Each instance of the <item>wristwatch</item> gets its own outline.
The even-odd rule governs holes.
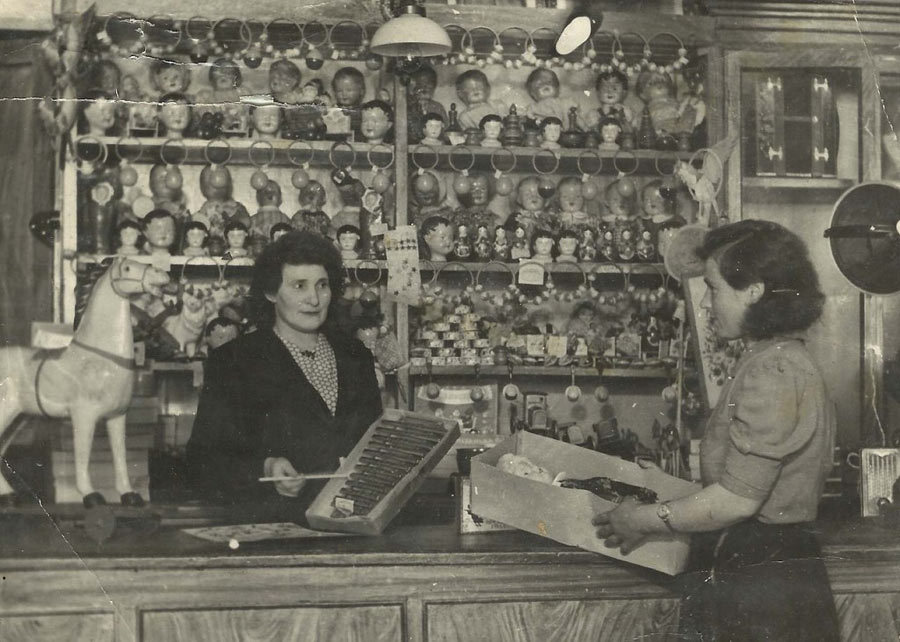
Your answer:
[[[657,508],[657,516],[664,522],[666,526],[670,531],[675,532],[670,520],[672,513],[668,502],[664,502],[659,504]]]

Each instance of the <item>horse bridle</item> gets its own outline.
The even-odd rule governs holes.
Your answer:
[[[126,277],[122,276],[122,266],[124,260],[114,263],[113,267],[117,267],[117,273],[110,273],[110,283],[112,288],[115,293],[122,298],[128,298],[128,293],[123,292],[117,287],[117,283],[122,282],[137,282],[140,284],[142,293],[146,293],[149,291],[145,282],[148,270],[152,266],[149,264],[143,264],[143,269],[139,278]]]

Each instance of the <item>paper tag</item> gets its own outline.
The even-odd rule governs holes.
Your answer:
[[[529,356],[545,356],[545,339],[544,335],[538,334],[536,335],[526,335],[526,351]]]
[[[353,514],[354,510],[354,501],[346,498],[338,497],[334,497],[334,506],[336,510],[348,516]]]
[[[568,338],[563,336],[548,336],[546,344],[546,354],[550,356],[563,357],[567,354]]]
[[[411,305],[419,305],[421,296],[421,276],[419,270],[419,257],[417,231],[414,225],[408,225],[384,232],[384,239],[388,272],[388,279],[386,297],[390,300]]]
[[[543,285],[545,272],[544,267],[538,263],[532,262],[525,262],[520,265],[518,273],[518,283],[522,285]]]

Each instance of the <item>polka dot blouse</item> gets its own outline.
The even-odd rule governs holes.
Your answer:
[[[325,402],[333,417],[335,413],[338,395],[338,384],[336,360],[333,349],[323,334],[319,333],[315,350],[311,352],[303,350],[298,346],[284,337],[276,329],[275,333],[284,344],[303,373]]]

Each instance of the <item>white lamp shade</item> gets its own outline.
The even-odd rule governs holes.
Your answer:
[[[448,54],[452,48],[451,40],[448,34],[440,25],[425,17],[415,14],[405,14],[390,20],[379,27],[373,36],[369,48],[372,53],[387,57],[427,57]]]

